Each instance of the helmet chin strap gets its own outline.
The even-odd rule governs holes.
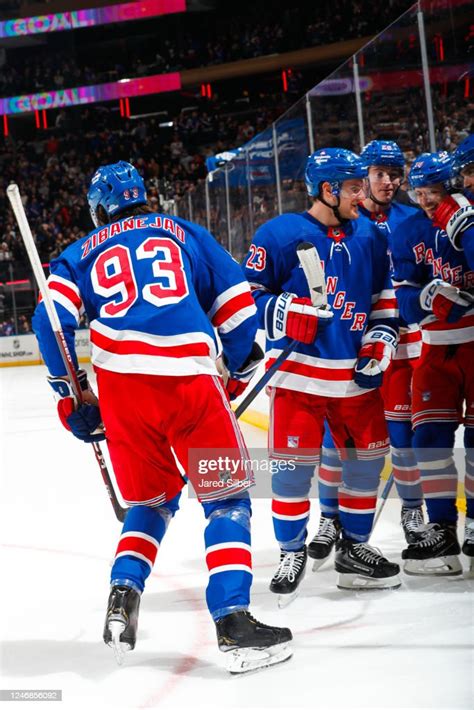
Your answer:
[[[324,198],[322,193],[321,186],[319,188],[319,193],[316,199],[323,203],[327,207],[333,211],[335,217],[340,225],[348,220],[343,218],[345,217],[341,217],[341,213],[339,211],[339,207],[342,201],[339,199],[339,195],[335,195],[333,194],[337,201],[336,205],[330,205]]]
[[[337,205],[332,205],[325,201],[322,195],[321,188],[317,199],[323,203],[324,205],[332,210],[336,219],[341,225],[349,221],[348,219],[342,217],[339,211],[340,199],[338,195],[334,195],[337,200]]]
[[[381,201],[376,198],[375,197],[370,189],[369,190],[368,198],[377,205],[383,207],[389,207],[393,198],[387,202],[385,202]],[[394,197],[396,193],[395,191],[393,197]]]

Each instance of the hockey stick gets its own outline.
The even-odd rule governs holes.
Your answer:
[[[325,309],[327,308],[327,299],[325,278],[318,252],[315,246],[308,242],[303,242],[297,246],[297,256],[304,271],[310,293],[311,300],[313,306]],[[269,382],[274,374],[280,367],[297,345],[299,341],[292,340],[280,354],[273,364],[265,373],[250,392],[235,410],[236,417],[239,418]]]
[[[267,384],[281,365],[295,348],[298,343],[296,340],[292,340],[284,350],[280,354],[272,365],[264,374],[256,384],[249,394],[244,399],[235,410],[235,415],[237,419],[241,416]]]
[[[387,480],[383,490],[380,496],[381,502],[379,507],[375,514],[372,529],[373,530],[382,512],[389,495],[394,482],[394,475],[392,470]]]
[[[84,401],[83,396],[74,365],[61,325],[54,302],[50,294],[34,240],[21,199],[18,185],[11,183],[7,189],[7,194],[17,221],[22,239],[24,243],[32,269],[44,302],[48,318],[56,340],[57,345],[70,381],[73,392],[79,404]],[[93,446],[95,456],[99,466],[104,483],[117,519],[122,523],[128,509],[121,506],[116,495],[107,466],[99,444],[94,441]]]

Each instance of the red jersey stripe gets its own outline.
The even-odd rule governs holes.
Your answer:
[[[82,301],[81,299],[74,290],[59,282],[53,281],[48,281],[48,287],[49,289],[60,293],[68,299],[75,307],[78,311],[82,306]]]
[[[192,343],[184,345],[174,346],[158,346],[136,340],[117,341],[97,332],[97,331],[91,328],[91,342],[98,347],[109,352],[124,355],[149,355],[180,358],[183,357],[201,357],[210,355],[209,346],[205,343]]]
[[[372,306],[371,311],[377,310],[394,309],[398,308],[396,297],[392,299],[381,299],[375,302]]]
[[[225,303],[217,310],[212,319],[212,324],[216,327],[218,327],[241,310],[242,309],[249,306],[256,305],[250,292],[245,292],[234,297]]]
[[[292,360],[286,360],[279,368],[280,371],[287,372],[312,378],[330,381],[352,381],[354,374],[354,368],[324,368],[306,364],[299,363]],[[267,360],[266,370],[275,362],[275,358]]]
[[[399,344],[415,343],[421,341],[421,330],[414,332],[408,332],[400,333]]]

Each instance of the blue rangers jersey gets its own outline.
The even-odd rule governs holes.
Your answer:
[[[333,321],[310,345],[299,343],[272,379],[272,385],[317,395],[337,397],[357,396],[367,391],[353,382],[354,369],[364,333],[381,324],[398,329],[398,313],[391,279],[386,240],[382,239],[376,227],[365,221],[353,220],[338,228],[328,228],[306,212],[301,214],[285,214],[271,220],[257,230],[244,264],[245,273],[251,285],[258,311],[260,327],[267,331],[266,347],[270,365],[290,341],[287,337],[270,340],[268,334],[273,330],[267,320],[271,298],[284,292],[293,293],[300,297],[309,297],[309,291],[303,270],[300,266],[296,250],[301,242],[308,241],[316,247],[325,272],[328,302],[334,313]]]
[[[406,204],[396,202],[392,202],[388,208],[382,212],[372,212],[365,208],[363,204],[359,203],[358,207],[360,214],[360,218],[370,219],[380,230],[386,236],[390,251],[392,247],[393,234],[399,225],[408,218],[417,214],[419,209]]]
[[[397,293],[401,316],[407,321],[420,323],[423,342],[440,345],[469,342],[474,339],[474,307],[461,319],[452,323],[438,320],[435,315],[421,308],[420,301],[421,288],[436,278],[441,279],[465,291],[474,293],[474,271],[470,269],[464,252],[455,250],[444,231],[434,225],[424,212],[419,212],[415,216],[401,224],[394,234],[392,258],[394,266],[393,278]]]
[[[360,215],[359,219],[367,219],[377,226],[388,242],[389,254],[391,254],[393,249],[393,236],[395,231],[402,222],[418,213],[420,209],[403,203],[392,202],[390,206],[382,212],[372,212],[365,208],[362,203],[358,204]],[[422,343],[420,327],[417,323],[408,324],[400,318],[399,339],[394,359],[399,360],[403,360],[416,358],[420,356]]]
[[[248,283],[243,277],[240,267],[204,228],[181,219],[155,213],[124,218],[93,231],[85,238],[69,246],[50,266],[49,291],[55,303],[68,345],[77,367],[74,349],[74,332],[84,311],[90,320],[92,359],[94,366],[115,372],[181,376],[204,374],[216,375],[217,342],[214,328],[218,331],[229,372],[237,372],[250,354],[257,329],[257,312]],[[32,322],[46,365],[53,375],[60,376],[66,373],[43,303],[39,303]]]

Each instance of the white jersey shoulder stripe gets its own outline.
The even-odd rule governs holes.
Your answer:
[[[230,332],[242,324],[243,322],[257,313],[257,309],[254,304],[249,306],[242,308],[236,313],[221,324],[218,328],[218,333],[225,334]]]

